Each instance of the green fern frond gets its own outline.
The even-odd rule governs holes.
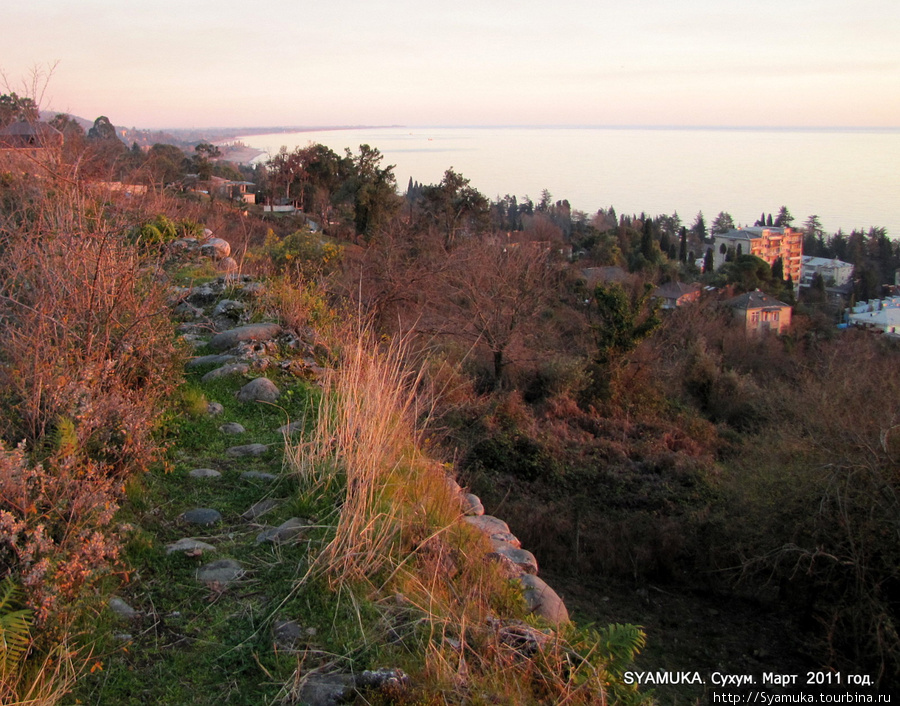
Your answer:
[[[8,576],[0,584],[0,674],[8,674],[16,669],[25,656],[30,644],[30,627],[32,620],[31,610],[18,608],[21,597],[21,590]]]
[[[599,646],[608,661],[608,669],[615,674],[619,674],[632,663],[634,659],[646,645],[646,637],[641,627],[630,624],[612,624],[598,631]]]

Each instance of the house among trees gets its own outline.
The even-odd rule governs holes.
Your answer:
[[[748,334],[758,334],[770,331],[779,334],[790,328],[792,311],[790,306],[757,289],[726,301],[724,304],[732,308],[735,318],[742,321]]]
[[[702,289],[700,283],[687,284],[679,282],[669,282],[656,288],[653,294],[653,298],[661,300],[661,308],[668,310],[697,301],[701,295]]]
[[[16,121],[0,129],[0,160],[7,162],[14,160],[25,166],[28,162],[45,164],[58,159],[65,138],[61,132],[45,122],[37,121]]]
[[[773,267],[778,259],[782,260],[784,279],[790,279],[795,285],[800,282],[802,271],[802,256],[803,232],[786,227],[751,227],[735,229],[714,235],[714,246],[713,250],[714,266],[717,269],[727,261],[733,260],[740,255],[755,255]]]
[[[807,256],[802,256],[801,286],[807,287],[812,286],[813,277],[818,274],[826,287],[841,287],[850,282],[853,274],[854,264],[835,259]]]

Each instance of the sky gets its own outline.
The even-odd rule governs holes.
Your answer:
[[[127,0],[30,0],[5,7],[0,32],[0,65],[8,91],[29,92],[34,74],[53,72],[43,92],[42,106],[92,120],[102,113],[118,126],[148,128],[385,125],[513,125],[828,126],[900,127],[900,2],[893,0],[510,0],[260,0],[255,3],[232,0]]]

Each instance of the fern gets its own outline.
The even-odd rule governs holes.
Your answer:
[[[630,666],[636,656],[646,645],[646,635],[640,627],[630,624],[621,624],[615,623],[597,631],[599,649],[606,659],[608,671],[619,676]]]
[[[7,576],[0,584],[0,676],[5,676],[15,671],[27,652],[30,644],[30,627],[32,619],[30,610],[18,608],[18,604],[21,599],[21,589]]]

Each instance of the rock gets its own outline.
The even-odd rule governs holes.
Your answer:
[[[176,552],[182,552],[189,556],[197,556],[205,552],[215,551],[215,547],[204,542],[191,538],[182,538],[174,543],[166,546],[167,555]]]
[[[242,302],[228,299],[221,299],[216,305],[211,314],[214,317],[227,317],[235,320],[239,319],[246,307]]]
[[[189,477],[202,479],[205,478],[220,478],[222,474],[218,470],[206,468],[199,468],[192,470],[188,473]]]
[[[464,521],[486,534],[491,535],[497,533],[509,533],[509,527],[505,521],[491,515],[482,515],[480,516],[467,516],[463,518]]]
[[[283,523],[275,528],[270,528],[258,534],[256,538],[256,544],[267,542],[279,544],[294,540],[299,539],[309,527],[308,521],[300,518],[293,517]]]
[[[200,318],[203,314],[202,310],[185,301],[178,304],[173,310],[173,314],[178,320],[185,321],[192,321]]]
[[[241,578],[246,573],[240,563],[232,559],[221,559],[209,563],[198,568],[196,576],[199,581],[208,584],[216,584],[222,587],[226,587],[231,583]]]
[[[273,636],[276,647],[285,650],[293,650],[297,648],[304,638],[305,633],[302,627],[297,621],[291,620],[275,620],[273,627]]]
[[[210,416],[217,416],[224,412],[224,408],[222,404],[217,402],[209,402],[207,406],[207,414]]]
[[[123,600],[117,597],[114,597],[109,599],[109,607],[116,616],[124,620],[133,620],[136,618],[140,617],[140,613],[134,609]]]
[[[209,238],[200,248],[200,254],[217,260],[230,256],[231,252],[231,247],[228,242],[220,238]]]
[[[502,541],[492,540],[493,548],[493,554],[501,555],[507,558],[511,561],[525,573],[537,575],[538,571],[538,566],[536,558],[531,552],[517,547],[507,542]]]
[[[553,625],[569,622],[568,612],[562,600],[552,588],[536,575],[524,574],[518,580],[522,585],[524,598],[530,611]]]
[[[237,262],[234,258],[230,257],[223,257],[218,263],[218,269],[223,272],[234,272],[238,270],[239,266]]]
[[[258,282],[252,282],[247,284],[243,289],[244,294],[253,297],[258,297],[265,291],[265,287],[262,283]]]
[[[219,431],[223,433],[230,434],[242,434],[246,432],[246,429],[240,423],[234,422],[227,422],[219,427]]]
[[[248,364],[244,363],[229,363],[206,373],[202,376],[201,381],[206,382],[231,375],[242,375],[248,373],[250,368]]]
[[[484,508],[478,496],[468,493],[460,496],[463,514],[469,516],[483,516],[485,512]]]
[[[530,657],[534,655],[553,639],[552,633],[544,632],[521,621],[515,620],[513,621],[494,621],[500,643],[507,645],[526,657]]]
[[[458,494],[463,494],[463,489],[455,479],[448,475],[445,475],[445,481],[447,486],[453,493]]]
[[[293,696],[293,703],[302,704],[306,706],[336,706],[347,701],[352,695],[355,681],[351,675],[343,674],[325,674],[313,673],[307,675],[299,689]]]
[[[242,342],[249,341],[265,341],[270,340],[278,336],[282,329],[278,323],[256,323],[243,326],[216,334],[210,341],[209,345],[213,350],[224,351]]]
[[[204,337],[197,334],[187,333],[179,337],[183,342],[195,349],[201,348],[207,344]]]
[[[193,368],[208,365],[222,365],[229,363],[235,359],[235,356],[228,354],[210,354],[212,355],[199,356],[192,359],[186,364],[186,368]]]
[[[506,522],[490,515],[482,515],[478,516],[464,516],[463,520],[482,532],[489,537],[497,533],[510,533],[510,529]]]
[[[295,421],[282,426],[278,428],[277,432],[285,436],[290,436],[297,432],[302,431],[304,427],[304,422],[300,421]]]
[[[409,678],[402,670],[398,669],[381,668],[377,670],[366,670],[356,676],[356,687],[359,689],[373,689],[390,692],[408,686],[409,682]]]
[[[264,377],[260,377],[252,380],[241,388],[237,395],[237,399],[242,402],[256,401],[269,402],[274,402],[281,394],[279,388],[270,380]]]
[[[256,503],[241,515],[242,519],[254,520],[260,517],[278,507],[280,504],[278,500],[271,498],[266,498]]]
[[[490,535],[490,539],[493,541],[500,541],[508,543],[517,548],[521,548],[521,542],[516,536],[508,532],[498,532]]]
[[[497,565],[499,569],[499,575],[507,579],[516,579],[523,575],[522,569],[509,558],[496,552],[492,552],[485,555],[487,559]]]
[[[231,447],[226,450],[226,455],[232,457],[238,457],[251,456],[256,457],[265,454],[268,449],[268,445],[257,443],[252,444]]]
[[[187,301],[197,306],[203,307],[211,304],[218,299],[223,289],[211,283],[206,283],[192,288],[186,298]]]
[[[188,511],[182,514],[183,520],[191,524],[206,526],[214,524],[222,520],[221,513],[214,509],[206,508],[197,508]]]
[[[277,480],[277,476],[273,474],[259,471],[247,471],[242,473],[240,477],[244,480],[255,481],[255,480],[269,482]]]

